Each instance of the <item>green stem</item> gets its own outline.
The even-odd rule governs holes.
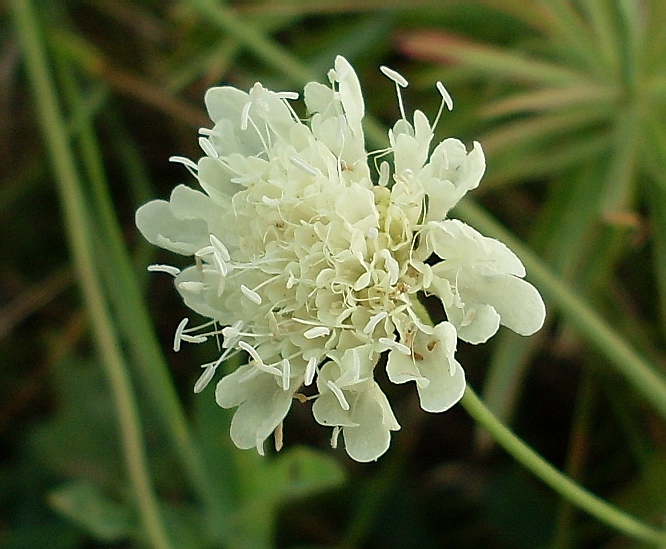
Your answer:
[[[610,364],[650,402],[662,417],[666,418],[666,380],[622,338],[616,334],[612,327],[563,282],[557,278],[537,256],[468,198],[456,206],[455,213],[462,219],[482,232],[491,235],[504,243],[519,256],[525,266],[530,278],[544,295],[557,305],[564,316],[608,359]]]
[[[277,72],[286,76],[295,84],[300,85],[313,80],[317,80],[318,75],[314,74],[296,58],[287,52],[277,43],[256,27],[243,21],[230,9],[219,3],[208,0],[189,0],[189,5],[206,17],[207,20],[216,24],[234,37],[258,57],[274,68]]]
[[[80,182],[65,131],[65,125],[61,115],[54,84],[50,76],[44,46],[33,9],[29,0],[13,0],[13,9],[17,31],[22,42],[24,57],[44,135],[56,175],[69,240],[84,299],[92,322],[93,334],[102,358],[116,403],[125,459],[142,522],[149,540],[154,547],[167,549],[171,547],[159,509],[158,501],[150,480],[141,435],[141,428],[136,404],[126,366],[123,359],[95,266],[88,219]]]
[[[654,544],[666,544],[666,533],[642,522],[613,506],[586,490],[556,469],[533,450],[495,417],[468,385],[461,402],[468,413],[493,436],[494,440],[519,462],[558,493],[604,523],[632,537]]]
[[[104,243],[104,256],[98,258],[98,264],[105,262],[113,266],[111,276],[106,276],[106,286],[124,338],[128,341],[134,369],[138,374],[137,379],[145,382],[144,390],[147,395],[153,411],[184,468],[191,486],[205,505],[213,520],[221,521],[219,505],[211,489],[197,445],[191,434],[180,402],[169,375],[168,369],[157,341],[144,303],[131,260],[127,252],[115,211],[103,167],[101,152],[92,121],[93,113],[80,111],[78,136],[81,147],[81,159],[91,188],[92,210],[97,221],[97,232]],[[62,55],[63,91],[73,107],[85,104],[85,100],[74,79],[70,69]]]

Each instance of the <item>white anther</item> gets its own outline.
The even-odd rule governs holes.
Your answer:
[[[411,351],[409,347],[403,344],[388,338],[379,338],[379,342],[387,348],[393,350],[395,350],[403,354],[407,355],[411,355]]]
[[[304,378],[304,382],[305,386],[309,386],[313,381],[316,372],[317,358],[311,357],[308,361],[305,372]]]
[[[275,207],[279,206],[280,202],[280,200],[274,198],[270,198],[266,196],[262,196],[262,202],[267,205],[274,207]]]
[[[147,270],[151,272],[161,272],[169,274],[173,276],[177,276],[181,271],[180,269],[174,266],[159,264],[152,264],[147,267]]]
[[[408,82],[401,74],[396,71],[385,66],[380,66],[380,71],[386,76],[400,86],[404,88],[408,86]]]
[[[378,182],[379,186],[386,187],[389,181],[390,169],[389,163],[386,161],[382,161],[380,165],[380,169],[379,170],[380,174]]]
[[[216,367],[217,363],[212,363],[203,366],[205,369],[196,382],[193,389],[194,393],[200,393],[209,383],[214,375],[216,371]]]
[[[307,339],[314,339],[319,337],[326,336],[330,334],[330,328],[323,326],[316,326],[305,331],[303,335]]]
[[[173,348],[174,352],[179,352],[181,345],[183,331],[186,327],[189,321],[189,318],[183,318],[177,327],[174,335]]]
[[[210,242],[214,249],[224,261],[230,261],[230,255],[228,250],[224,244],[214,235],[210,233]]]
[[[341,430],[341,426],[335,426],[333,429],[330,442],[332,448],[335,449],[337,448],[339,435]]]
[[[238,337],[240,333],[239,329],[238,329],[235,324],[234,326],[227,326],[222,329],[222,334],[224,338],[231,339]]]
[[[250,355],[254,362],[255,367],[263,372],[270,373],[277,376],[282,376],[282,372],[277,368],[273,366],[266,365],[261,357],[258,353],[255,348],[243,341],[239,341],[238,344],[239,347],[244,350]]]
[[[286,283],[286,287],[287,289],[291,289],[298,281],[298,280],[294,275],[294,274],[290,272],[289,275],[288,279]]]
[[[282,360],[282,387],[284,391],[287,391],[289,388],[291,372],[291,365],[289,360],[286,358]]]
[[[449,93],[441,82],[437,80],[436,86],[450,112],[453,108],[453,102],[452,98]]]
[[[252,101],[248,101],[244,106],[241,113],[241,130],[247,130],[248,126],[249,116],[249,111],[252,105]]]
[[[342,390],[336,385],[332,381],[326,380],[326,386],[331,390],[338,400],[343,410],[349,410],[350,406],[344,395]]]
[[[301,159],[295,156],[290,156],[289,159],[291,163],[302,171],[310,175],[315,176],[322,175],[320,170],[316,169]]]
[[[385,310],[371,317],[371,318],[363,329],[363,333],[368,334],[372,334],[377,325],[389,315]]]
[[[187,292],[196,293],[201,293],[205,289],[205,285],[201,282],[193,281],[183,281],[178,284],[179,289]]]
[[[388,249],[385,248],[380,251],[380,256],[385,259],[387,269],[389,273],[389,282],[391,286],[395,285],[399,277],[399,264],[393,257]]]
[[[259,305],[262,303],[262,298],[258,293],[244,285],[240,285],[241,292],[249,299],[256,304]]]
[[[275,94],[278,98],[283,99],[296,100],[299,98],[299,94],[297,92],[287,91],[284,91],[280,92],[275,92]]]
[[[183,333],[181,336],[181,340],[190,343],[194,343],[198,344],[203,343],[207,341],[207,336],[203,335],[190,335]]]
[[[204,152],[208,156],[214,158],[218,158],[219,155],[210,141],[210,140],[204,137],[199,137],[199,143],[200,147]]]
[[[169,157],[169,162],[180,163],[186,167],[190,170],[195,172],[198,171],[198,166],[195,162],[188,158],[181,156],[176,155]]]

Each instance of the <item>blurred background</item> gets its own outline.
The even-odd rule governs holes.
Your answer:
[[[316,424],[304,406],[292,410],[285,423],[285,450],[265,458],[233,448],[228,435],[230,413],[215,406],[212,386],[195,398],[191,391],[201,365],[217,355],[214,343],[171,351],[174,328],[188,314],[167,276],[146,273],[147,264],[180,261],[144,243],[133,224],[134,209],[151,198],[166,198],[175,184],[195,181],[168,156],[199,157],[197,130],[209,124],[202,101],[206,88],[224,83],[247,89],[258,80],[271,89],[300,91],[307,80],[323,81],[337,54],[346,56],[357,70],[374,123],[386,128],[399,117],[394,86],[377,69],[382,64],[400,71],[411,83],[404,93],[407,112],[422,109],[432,121],[441,100],[434,83],[441,79],[454,98],[455,109],[442,117],[435,136],[482,142],[489,168],[479,188],[452,214],[510,245],[526,263],[529,279],[544,295],[549,311],[545,328],[528,339],[503,331],[484,346],[459,345],[458,357],[470,382],[491,409],[542,456],[596,494],[647,523],[663,527],[666,508],[665,348],[666,284],[666,3],[661,0],[360,0],[152,1],[148,0],[12,0],[0,12],[0,547],[62,549],[143,547],[202,548],[617,548],[650,546],[597,521],[555,493],[499,448],[460,405],[443,415],[421,412],[412,386],[385,386],[402,427],[378,463],[359,465],[329,446],[329,431]],[[166,531],[164,544],[149,520],[151,507]]]

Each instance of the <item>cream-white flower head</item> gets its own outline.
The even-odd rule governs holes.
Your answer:
[[[371,170],[366,151],[362,123],[365,107],[358,78],[348,61],[338,56],[329,75],[330,85],[308,83],[304,96],[309,118],[302,122],[288,103],[298,95],[270,91],[257,82],[248,93],[227,86],[210,89],[204,97],[214,128],[201,130],[200,145],[205,154],[197,163],[175,156],[196,176],[202,191],[181,184],[173,190],[169,201],[154,200],[138,209],[135,222],[147,240],[166,249],[195,258],[192,266],[182,271],[166,266],[152,266],[175,275],[176,286],[188,307],[211,321],[189,330],[185,319],[178,327],[174,347],[177,351],[182,341],[200,343],[211,337],[220,338],[222,351],[216,361],[206,364],[194,391],[202,391],[224,360],[242,351],[248,362],[217,382],[216,401],[224,408],[236,407],[230,434],[237,447],[263,449],[265,440],[277,430],[276,443],[280,444],[282,423],[294,401],[312,401],[315,421],[333,428],[333,446],[341,432],[348,455],[359,461],[375,460],[389,448],[390,433],[400,427],[374,373],[381,354],[387,353],[387,378],[394,383],[415,382],[423,410],[438,412],[452,407],[465,390],[465,375],[455,356],[457,339],[479,344],[493,335],[501,324],[525,336],[541,328],[546,311],[538,291],[521,278],[526,274],[520,260],[503,244],[446,215],[465,193],[478,185],[486,166],[480,144],[475,143],[470,151],[457,139],[446,139],[430,150],[434,127],[420,110],[407,120],[399,90],[408,84],[396,71],[382,67],[382,71],[395,82],[402,116],[389,132],[390,148],[377,154]],[[422,316],[419,299],[424,294],[440,298],[448,319],[432,328]],[[444,105],[453,106],[447,91],[438,83]]]

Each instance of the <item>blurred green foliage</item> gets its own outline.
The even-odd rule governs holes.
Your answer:
[[[265,458],[235,449],[228,438],[229,413],[215,406],[211,392],[189,397],[198,366],[216,352],[212,346],[169,353],[171,333],[186,311],[162,277],[146,277],[144,265],[161,257],[138,240],[132,213],[146,199],[165,195],[188,176],[166,161],[172,153],[197,157],[196,131],[207,124],[202,98],[206,88],[223,82],[248,89],[256,80],[276,89],[300,89],[305,79],[323,80],[336,54],[346,55],[358,71],[370,111],[383,123],[396,119],[394,89],[377,70],[382,63],[401,71],[412,83],[405,93],[407,106],[435,114],[439,100],[434,81],[444,81],[457,107],[441,121],[437,135],[481,141],[488,158],[487,174],[473,198],[528,245],[535,285],[549,275],[557,285],[542,288],[549,304],[548,325],[532,339],[504,333],[486,346],[459,348],[459,359],[491,408],[539,452],[591,490],[643,520],[662,527],[666,504],[666,432],[660,395],[666,359],[666,3],[660,0],[514,0],[440,1],[254,0],[220,3],[209,0],[61,0],[50,2],[18,0],[2,12],[0,50],[0,201],[2,250],[0,274],[0,437],[0,548],[140,547],[157,545],[141,511],[153,501],[173,548],[345,547],[390,548],[420,547],[567,548],[644,546],[585,515],[544,487],[496,447],[460,407],[437,417],[421,413],[411,391],[392,387],[391,399],[403,427],[379,464],[359,466],[332,449],[311,418],[294,412],[285,424],[285,450]],[[50,128],[28,60],[33,47],[44,52],[60,106],[59,128]],[[93,250],[92,267],[104,303],[85,309],[74,282],[85,281],[75,237]],[[69,172],[82,215],[78,224],[57,186]],[[33,13],[38,24],[28,42],[21,13]],[[481,210],[471,202],[454,213],[471,220]],[[63,154],[53,156],[52,141],[60,130]],[[140,426],[140,441],[128,435],[127,425]],[[592,317],[566,305],[573,297]],[[108,320],[107,340],[98,331]]]

